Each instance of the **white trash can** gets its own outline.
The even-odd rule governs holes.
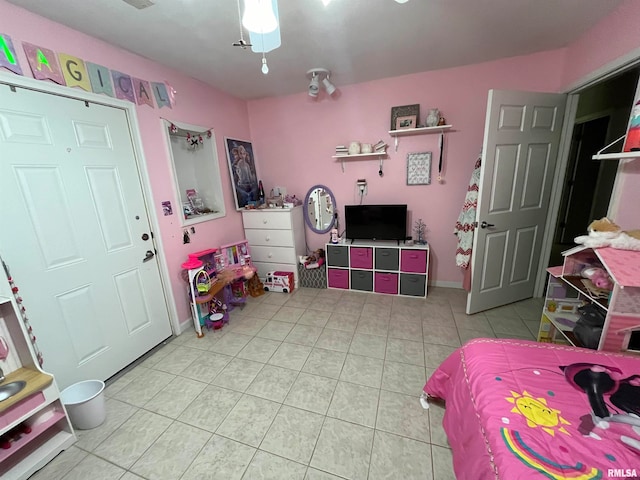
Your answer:
[[[74,428],[82,430],[86,430],[94,428],[102,424],[106,417],[106,408],[104,394],[105,383],[99,380],[86,380],[72,385],[68,387],[61,392],[61,399],[67,411],[70,420]]]

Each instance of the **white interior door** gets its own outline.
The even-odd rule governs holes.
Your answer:
[[[0,82],[0,252],[20,289],[39,346],[43,353],[45,370],[53,373],[62,388],[82,379],[106,379],[171,335],[168,313],[153,244],[150,229],[125,110],[21,88],[12,89]]]
[[[491,90],[489,94],[483,146],[483,153],[476,220],[479,226],[475,229],[472,259],[472,282],[467,301],[467,313],[473,313],[528,298],[533,296],[550,196],[557,159],[566,99],[566,95],[558,94]]]

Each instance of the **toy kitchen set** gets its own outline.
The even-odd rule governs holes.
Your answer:
[[[76,438],[60,396],[60,392],[52,375],[45,372],[40,365],[42,357],[37,348],[34,333],[29,325],[26,309],[23,305],[18,288],[7,274],[8,282],[0,270],[0,453],[0,477],[4,480],[19,480],[26,479],[75,442]]]

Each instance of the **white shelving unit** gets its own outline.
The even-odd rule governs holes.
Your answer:
[[[397,130],[389,130],[388,132],[390,136],[394,137],[394,146],[396,152],[398,148],[398,138],[404,136],[409,136],[444,132],[451,129],[454,125],[439,125],[441,126],[427,127],[421,127],[409,129]]]
[[[331,157],[337,160],[340,160],[343,174],[344,172],[344,160],[371,159],[378,159],[382,160],[388,157],[386,152],[377,153],[373,152],[371,153],[366,153],[346,155],[335,155]]]

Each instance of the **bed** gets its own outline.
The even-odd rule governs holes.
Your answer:
[[[428,397],[444,400],[446,405],[443,426],[452,449],[454,469],[458,480],[512,480],[640,478],[640,357],[520,340],[494,339],[475,339],[456,350],[437,368],[423,389]]]

